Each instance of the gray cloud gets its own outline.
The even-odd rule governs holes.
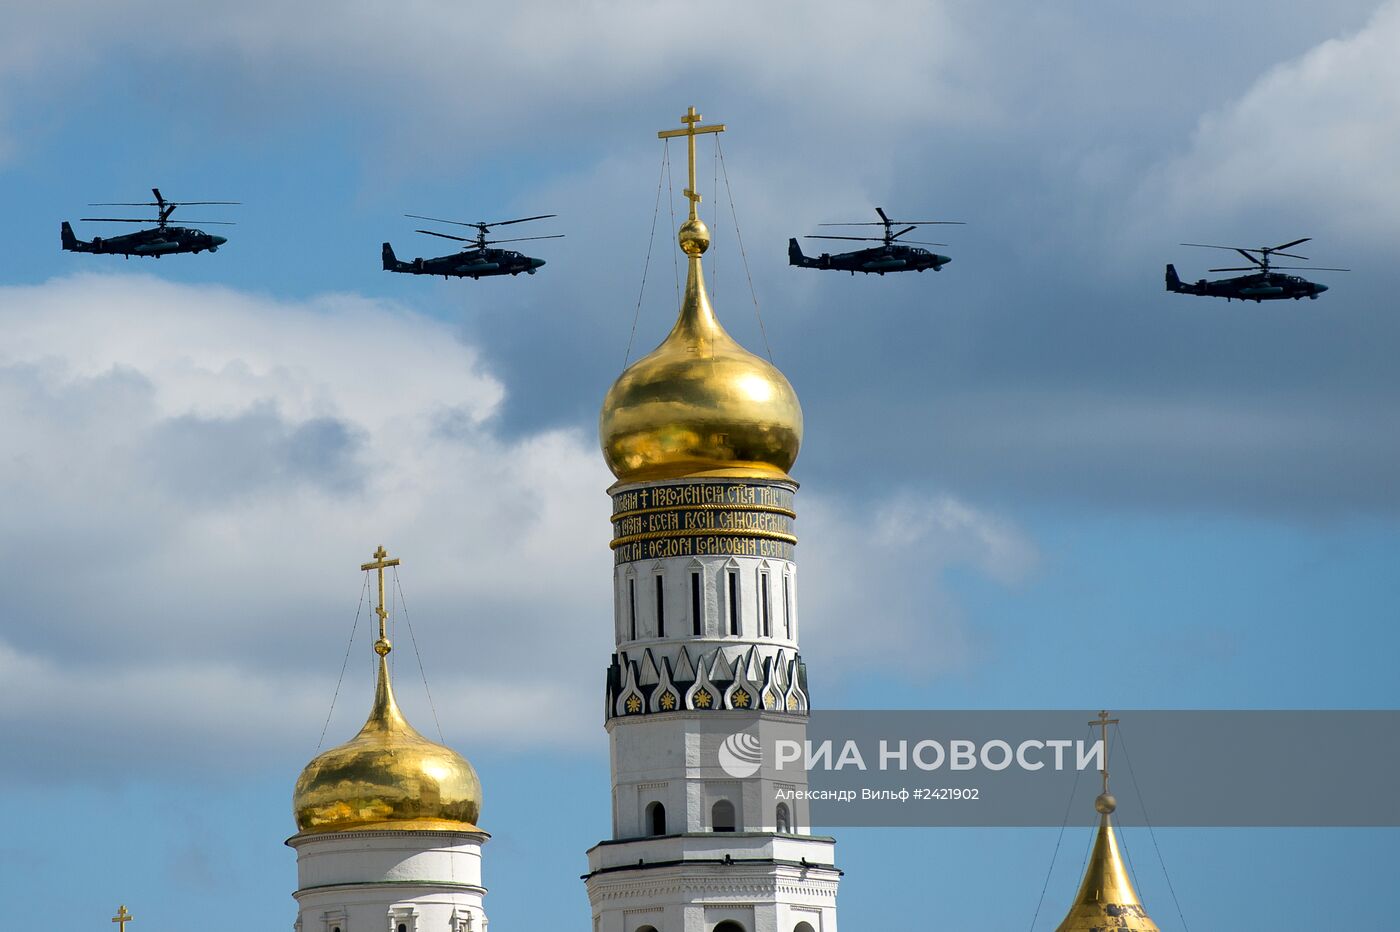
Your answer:
[[[356,492],[365,479],[354,458],[363,441],[354,428],[344,422],[330,417],[314,418],[298,424],[287,424],[270,404],[262,404],[231,418],[209,418],[187,415],[165,420],[152,431],[144,450],[152,478],[177,495],[203,499],[243,496],[276,484],[307,483],[329,494]]]

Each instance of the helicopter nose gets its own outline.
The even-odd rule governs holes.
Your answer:
[[[1329,290],[1329,286],[1322,284],[1315,284],[1315,289],[1316,293],[1321,293]]]
[[[212,235],[211,238],[211,242],[216,246],[221,245],[227,242],[227,238],[222,236]]]
[[[537,258],[533,258],[532,263],[533,267],[537,268],[545,265],[545,260]]]

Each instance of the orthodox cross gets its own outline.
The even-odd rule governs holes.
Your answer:
[[[689,186],[683,193],[690,203],[689,219],[693,220],[697,219],[697,207],[702,198],[697,191],[696,174],[695,135],[706,133],[719,133],[725,131],[725,124],[720,124],[705,126],[698,125],[702,117],[692,105],[681,118],[682,123],[688,124],[684,128],[668,130],[658,132],[658,138],[664,139],[683,136],[687,137],[688,153],[688,172]]]
[[[378,603],[376,611],[379,621],[379,638],[375,646],[376,651],[383,655],[388,653],[389,643],[386,633],[386,625],[387,613],[385,606],[384,569],[399,565],[401,561],[397,558],[386,559],[388,555],[384,547],[380,545],[373,555],[376,560],[361,565],[362,571],[376,570],[378,579]]]
[[[116,916],[112,917],[111,921],[119,924],[119,932],[125,932],[125,924],[134,918],[127,910],[124,904],[120,905]]]
[[[1115,725],[1119,723],[1118,719],[1109,717],[1109,713],[1105,709],[1099,713],[1098,719],[1089,722],[1089,726],[1098,726],[1101,731],[1101,742],[1103,746],[1103,765],[1101,771],[1104,795],[1108,793],[1108,748],[1107,729],[1108,725]]]

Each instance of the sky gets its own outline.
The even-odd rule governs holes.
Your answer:
[[[715,237],[706,268],[719,317],[752,350],[767,344],[801,397],[807,430],[799,463],[799,596],[814,705],[835,708],[1396,708],[1400,407],[1394,260],[1400,228],[1400,3],[1236,4],[715,3],[507,4],[105,4],[76,0],[8,8],[0,45],[0,488],[5,489],[0,622],[0,783],[11,809],[0,843],[0,892],[8,902],[42,902],[55,929],[103,929],[120,901],[138,915],[132,931],[286,929],[294,919],[290,789],[303,763],[364,720],[372,678],[358,567],[381,542],[402,558],[400,606],[421,652],[393,655],[408,716],[473,759],[485,784],[487,910],[499,929],[588,923],[584,851],[609,832],[606,738],[597,710],[611,644],[608,475],[596,443],[598,405],[623,365],[658,343],[675,316],[681,149],[666,183],[657,133],[692,105],[729,131],[699,144],[701,210]],[[1329,926],[1336,902],[1318,892],[1346,884],[1356,927],[1383,927],[1400,841],[1394,830],[1124,830],[1147,908],[1164,931],[1220,925],[1305,931]],[[1073,896],[1089,835],[1089,812],[1057,842],[1056,830],[842,830],[840,920],[851,928],[919,920],[936,928],[1053,929]],[[219,254],[132,261],[60,252],[58,223],[89,215],[88,202],[140,200],[153,184],[174,199],[243,201],[189,217],[237,220]],[[789,268],[785,243],[824,222],[873,219],[873,208],[967,222],[935,230],[954,261],[937,274],[854,277]],[[531,278],[448,282],[382,272],[380,242],[406,257],[443,253],[404,212],[477,221],[555,212],[528,230],[547,265]],[[1321,300],[1243,305],[1164,293],[1163,264],[1199,279],[1216,256],[1177,243],[1275,244],[1302,237],[1330,290]]]

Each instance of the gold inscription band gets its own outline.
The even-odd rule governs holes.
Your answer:
[[[679,534],[669,531],[644,532],[614,539],[610,544],[611,549],[615,549],[637,541],[684,537],[743,537],[773,540],[795,545],[798,541],[795,535],[767,531],[714,529],[701,534]]]
[[[678,506],[662,506],[647,508],[640,508],[614,513],[611,520],[616,521],[626,518],[661,512],[686,511],[735,510],[772,513],[795,519],[797,515],[792,509],[779,506],[746,504],[691,504]]]

